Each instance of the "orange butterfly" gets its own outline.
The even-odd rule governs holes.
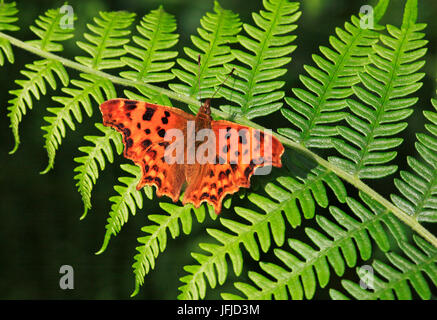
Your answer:
[[[186,186],[182,204],[191,203],[198,208],[203,201],[212,204],[217,214],[221,211],[222,201],[227,194],[233,194],[241,187],[250,187],[250,178],[258,166],[272,166],[281,167],[281,157],[285,149],[277,139],[269,133],[224,120],[212,121],[209,98],[203,104],[195,116],[176,108],[120,98],[109,100],[100,105],[104,125],[113,127],[123,135],[124,149],[124,156],[142,168],[142,177],[137,186],[138,191],[146,185],[156,185],[158,196],[167,195],[176,203],[185,182]],[[198,139],[198,134],[205,133],[208,140],[204,142]],[[182,150],[182,154],[176,155],[178,150]]]

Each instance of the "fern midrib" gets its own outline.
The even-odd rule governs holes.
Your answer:
[[[319,98],[320,103],[314,108],[315,112],[309,121],[309,124],[300,143],[304,146],[306,146],[307,139],[311,138],[311,133],[312,129],[316,126],[316,121],[319,117],[322,112],[328,98],[327,97],[334,85],[336,80],[338,79],[338,74],[344,67],[345,62],[351,57],[351,49],[356,47],[356,43],[360,41],[362,37],[365,32],[363,28],[356,28],[359,30],[353,38],[353,40],[350,44],[346,46],[344,54],[341,55],[340,62],[339,64],[334,64],[334,69],[333,76],[328,75],[329,77],[327,84],[324,85],[326,89],[324,90],[322,94]]]
[[[156,240],[158,243],[158,251],[162,252],[158,237],[162,232],[165,233],[168,227],[172,222],[176,220],[176,225],[178,219],[185,213],[183,208],[182,210],[175,214],[173,213],[167,216],[166,222],[162,224],[155,224],[157,227],[155,231],[147,236],[148,240],[141,246],[144,248],[144,252],[146,252],[147,248],[151,248],[153,255],[156,260],[157,257],[152,248],[152,242]],[[140,285],[143,281],[142,277],[139,277],[137,274],[139,268],[135,268],[134,272],[136,275],[137,281]],[[143,264],[141,260],[137,260],[142,268]],[[150,262],[145,253],[146,259],[150,266]],[[145,272],[146,275],[149,272]],[[149,268],[153,269],[152,267]],[[179,232],[180,235],[180,229]]]
[[[93,61],[92,68],[98,70],[100,69],[98,67],[103,57],[100,61],[100,58],[106,48],[106,42],[108,38],[109,38],[114,26],[114,23],[119,20],[115,16],[114,18],[110,20],[108,27],[104,29],[104,32],[103,37],[100,38],[101,40],[100,44],[97,47],[97,53],[94,58],[93,56]]]
[[[419,217],[422,212],[422,208],[423,209],[428,199],[432,198],[433,193],[432,190],[434,186],[437,186],[437,170],[433,170],[432,178],[430,180],[427,184],[425,191],[423,194],[423,196],[417,204],[415,204],[415,211],[413,215],[416,220],[418,221],[418,215]]]
[[[93,147],[93,151],[86,156],[87,160],[82,163],[80,172],[78,181],[76,185],[79,189],[79,193],[83,196],[81,197],[84,198],[84,193],[88,197],[87,187],[85,182],[86,176],[91,176],[90,172],[92,172],[90,168],[92,163],[98,158],[98,154],[104,150],[104,146],[110,143],[110,141],[113,141],[115,136],[120,134],[114,130],[109,130],[111,131],[106,131],[104,136],[99,137],[98,142],[94,141],[95,146]],[[91,208],[91,204],[85,203],[86,210]],[[98,175],[98,170],[97,173]]]
[[[400,57],[404,52],[404,44],[409,34],[409,27],[406,32],[404,32],[398,48],[395,52],[395,57],[394,62],[389,65],[393,67],[391,70],[388,85],[384,85],[385,90],[381,105],[377,108],[376,112],[377,116],[374,122],[370,124],[371,129],[369,134],[365,135],[366,139],[365,144],[360,153],[360,157],[359,161],[356,165],[354,175],[359,179],[359,174],[361,170],[364,166],[364,162],[365,158],[370,152],[368,150],[370,145],[374,140],[374,134],[376,129],[380,124],[381,117],[384,115],[387,104],[390,100],[389,97],[393,89],[394,85],[394,80],[397,76],[396,77],[396,72],[400,66]]]
[[[215,48],[216,48],[220,45],[219,41],[220,37],[219,36],[223,26],[223,23],[226,13],[225,9],[221,9],[220,14],[218,14],[218,19],[217,26],[211,34],[213,41],[209,43],[209,50],[207,50],[206,55],[205,63],[201,63],[199,70],[198,81],[193,82],[190,92],[190,96],[192,97],[196,95],[201,92],[201,84],[199,84],[205,71],[205,69],[209,68],[209,61],[213,52],[215,52]]]
[[[412,217],[389,201],[370,187],[360,179],[326,160],[307,148],[296,142],[284,136],[273,133],[281,143],[290,148],[301,152],[306,156],[333,172],[339,177],[348,182],[358,189],[369,195],[386,208],[392,211],[392,213],[434,246],[437,248],[437,237],[419,223]],[[18,39],[0,31],[0,38],[5,39],[15,46],[44,58],[56,60],[65,66],[79,71],[101,77],[115,84],[134,88],[143,87],[164,95],[172,99],[191,105],[199,106],[202,104],[192,97],[150,84],[126,79],[112,75],[108,73],[93,69],[84,65],[29,45]],[[241,124],[249,126],[257,129],[264,130],[265,128],[247,119],[247,118],[236,113],[235,121]],[[215,108],[211,108],[212,115],[227,119],[229,114]]]
[[[261,298],[263,296],[270,296],[279,287],[287,286],[291,279],[300,277],[303,273],[308,267],[312,268],[320,260],[328,257],[330,251],[338,249],[344,247],[341,245],[347,241],[355,239],[359,233],[363,231],[367,231],[369,226],[381,221],[384,217],[390,213],[390,211],[386,210],[376,215],[372,215],[370,219],[365,221],[360,221],[359,226],[351,230],[344,230],[345,235],[333,240],[328,240],[331,242],[329,247],[319,250],[315,250],[313,257],[308,260],[304,257],[304,259],[302,267],[298,267],[290,272],[288,272],[290,276],[281,280],[274,282],[276,285],[269,290],[256,291],[260,293],[250,297],[250,299],[256,300]],[[357,246],[355,243],[354,247],[357,253]],[[326,261],[328,262],[330,270],[332,267],[328,261]],[[345,260],[342,261],[347,264]]]
[[[398,285],[411,279],[416,273],[428,272],[424,269],[429,265],[434,264],[437,260],[437,254],[426,259],[421,259],[420,263],[410,262],[408,266],[410,270],[406,271],[401,269],[397,270],[395,280],[391,279],[386,279],[389,282],[381,281],[388,286],[381,286],[380,288],[374,289],[374,292],[369,294],[369,297],[375,297],[372,299],[377,299],[385,292],[392,290],[396,293],[395,289]]]
[[[68,104],[61,108],[52,119],[55,118],[53,122],[52,121],[48,127],[46,136],[51,137],[55,135],[55,131],[59,128],[62,121],[65,121],[66,118],[70,116],[68,115],[77,104],[80,109],[80,103],[81,97],[88,96],[90,92],[101,87],[103,82],[107,81],[103,78],[99,81],[89,82],[90,86],[83,88],[79,95],[68,97],[71,99]],[[48,150],[48,144],[54,139],[46,139],[46,147]],[[51,163],[47,168],[44,172],[51,167]],[[59,144],[57,140],[56,139],[56,143]]]
[[[24,87],[23,85],[20,93],[15,99],[20,102],[15,104],[18,108],[12,108],[12,106],[7,109],[11,110],[13,109],[17,109],[21,110],[19,106],[24,100],[25,93],[30,92],[28,91],[33,92],[29,89],[36,85],[38,80],[44,78],[42,77],[47,78],[46,73],[52,69],[52,65],[56,65],[58,61],[47,59],[46,58],[47,63],[44,69],[36,71],[32,70],[33,76],[23,81],[27,81],[26,82]],[[28,105],[29,109],[33,109],[31,105]],[[12,115],[12,112],[8,113]],[[25,114],[25,112],[22,113]]]
[[[33,94],[31,89],[33,86],[37,86],[37,90],[41,91],[38,85],[38,80],[44,78],[48,78],[47,71],[49,74],[52,69],[52,65],[54,66],[58,63],[56,60],[46,59],[47,63],[42,70],[37,72],[32,70],[33,76],[25,81],[25,85],[21,87],[19,95],[14,98],[15,102],[10,106],[8,108],[9,111],[8,116],[11,122],[10,126],[13,132],[15,143],[15,147],[9,152],[12,154],[17,150],[20,143],[19,135],[18,130],[18,126],[22,118],[22,116],[26,114],[26,104],[29,109],[32,109],[32,104],[27,105],[25,98],[24,98],[29,91]],[[24,105],[25,103],[24,107],[20,107]]]
[[[53,127],[58,128],[59,126],[60,121],[63,121],[67,116],[68,118],[69,113],[76,105],[80,105],[80,101],[82,97],[87,96],[91,93],[90,92],[97,88],[100,88],[105,80],[106,79],[101,79],[102,81],[100,84],[98,81],[90,83],[93,85],[87,87],[81,91],[79,95],[74,96],[69,98],[71,99],[67,105],[61,108],[61,109],[56,115],[55,119],[49,127]],[[50,130],[50,131],[53,135],[54,130]]]
[[[51,42],[50,41],[51,35],[55,33],[55,26],[59,24],[60,22],[61,12],[60,10],[56,10],[57,15],[56,16],[53,22],[49,24],[49,28],[47,29],[46,30],[45,35],[42,39],[41,45],[40,48],[41,50],[45,50],[46,45]]]
[[[271,24],[269,24],[269,28],[266,33],[266,35],[261,43],[260,49],[256,56],[257,60],[254,68],[250,75],[248,86],[248,90],[245,95],[245,104],[241,107],[243,115],[247,114],[250,108],[249,103],[250,99],[253,98],[253,89],[256,82],[255,80],[259,73],[259,70],[264,59],[264,52],[267,46],[268,41],[271,37],[272,31],[276,26],[278,18],[280,15],[279,10],[282,5],[284,0],[277,1],[276,11]]]
[[[136,191],[136,187],[138,183],[138,178],[137,180],[133,180],[133,182],[125,187],[125,191],[121,194],[119,194],[120,200],[115,203],[115,209],[111,208],[110,217],[108,222],[106,226],[107,231],[105,235],[105,241],[107,236],[110,238],[111,234],[116,235],[120,230],[121,226],[125,224],[128,221],[129,213],[124,216],[120,209],[124,203],[129,211],[127,212],[131,211],[129,206],[126,200],[129,198],[133,191]],[[132,211],[132,215],[135,215],[135,212]],[[135,203],[137,201],[134,199]],[[138,191],[141,192],[142,190]]]
[[[141,81],[150,68],[152,64],[152,57],[157,51],[155,47],[157,40],[161,35],[161,27],[162,21],[164,14],[164,12],[161,7],[159,10],[158,21],[157,25],[156,23],[156,28],[152,34],[152,38],[151,39],[149,48],[146,48],[146,59],[145,59],[141,69],[138,74],[136,78],[137,81]]]
[[[218,250],[215,250],[214,253],[208,256],[208,262],[201,264],[199,268],[196,272],[192,274],[192,280],[189,282],[194,284],[197,283],[196,279],[203,274],[206,267],[210,265],[214,265],[215,263],[220,257],[225,255],[231,251],[227,248],[232,248],[236,245],[238,245],[242,242],[244,246],[243,238],[244,239],[246,235],[252,236],[253,234],[257,232],[258,227],[269,223],[272,218],[273,217],[278,214],[281,215],[284,208],[289,202],[297,199],[300,194],[306,191],[311,190],[310,186],[318,182],[322,182],[324,177],[330,174],[332,172],[326,171],[316,176],[307,184],[303,184],[301,189],[289,192],[290,198],[284,201],[278,202],[274,202],[277,206],[269,212],[263,215],[262,214],[262,218],[254,223],[246,225],[247,229],[239,234],[232,236],[232,240],[224,245],[220,245]],[[189,288],[188,283],[186,284],[187,288]]]

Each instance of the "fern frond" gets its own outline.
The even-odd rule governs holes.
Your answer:
[[[357,268],[357,273],[361,280],[370,290],[366,290],[359,285],[349,280],[343,280],[342,284],[345,290],[352,296],[357,299],[364,300],[372,300],[376,299],[389,300],[399,299],[400,300],[411,300],[413,296],[412,289],[413,287],[421,299],[429,300],[432,296],[431,289],[427,281],[424,276],[426,274],[435,286],[437,286],[437,249],[428,243],[420,237],[414,236],[415,245],[404,242],[399,244],[404,256],[398,254],[394,252],[387,253],[386,256],[390,264],[375,260],[372,264],[373,271],[370,275],[367,269]],[[333,299],[350,299],[341,292],[332,289],[329,293]],[[386,280],[381,279],[383,276]]]
[[[31,64],[26,65],[26,68],[20,72],[28,79],[18,80],[14,81],[21,87],[8,92],[15,97],[9,101],[8,115],[15,142],[14,149],[9,153],[14,153],[17,149],[20,143],[19,132],[19,124],[27,111],[27,108],[32,109],[33,105],[32,98],[32,94],[38,101],[41,95],[46,95],[46,82],[49,83],[52,89],[56,89],[57,82],[54,76],[56,74],[64,86],[68,85],[69,79],[68,74],[60,61],[46,59],[42,60],[38,60]],[[59,10],[51,9],[41,16],[35,21],[36,26],[30,26],[31,31],[40,39],[27,41],[26,43],[37,47],[42,50],[53,52],[63,50],[63,46],[58,42],[70,39],[73,35],[70,29],[63,29],[59,26],[62,15]]]
[[[116,98],[116,93],[113,84],[108,80],[97,76],[85,74],[81,74],[82,80],[71,80],[71,84],[76,88],[68,87],[61,90],[69,96],[59,96],[53,97],[53,100],[65,106],[63,107],[46,108],[54,116],[47,116],[43,119],[49,124],[40,128],[46,132],[43,137],[45,141],[45,147],[49,158],[49,162],[46,168],[42,173],[47,173],[53,167],[56,153],[66,133],[66,123],[72,130],[76,130],[74,120],[81,124],[83,116],[80,106],[81,104],[87,115],[91,118],[94,103],[91,100],[91,96],[98,105],[111,98]]]
[[[16,2],[6,3],[2,0],[0,3],[0,31],[6,30],[7,31],[15,31],[19,30],[19,27],[13,24],[19,19],[15,16],[18,12],[18,9],[16,9]],[[0,41],[0,66],[3,66],[5,61],[4,57],[6,57],[10,63],[14,63],[14,57],[11,45],[9,41],[2,38]]]
[[[53,167],[55,158],[56,152],[65,136],[65,122],[73,130],[75,130],[74,119],[81,124],[83,116],[80,104],[81,104],[90,118],[93,113],[93,107],[91,101],[92,96],[98,105],[106,100],[117,97],[113,83],[109,80],[99,76],[88,74],[80,74],[81,80],[72,80],[71,82],[76,88],[72,88],[66,87],[61,90],[68,96],[58,97],[53,97],[53,100],[63,105],[63,107],[47,108],[53,115],[43,118],[49,123],[41,129],[47,132],[44,136],[45,146],[49,157],[47,168],[41,173],[46,173]],[[113,68],[117,68],[124,65],[119,58],[126,53],[122,46],[127,43],[129,39],[122,38],[130,33],[127,29],[133,21],[134,14],[122,11],[120,12],[100,12],[100,18],[94,18],[95,24],[87,24],[88,28],[94,33],[93,35],[85,33],[84,38],[90,42],[77,42],[78,46],[91,55],[91,57],[77,56],[76,60],[85,65],[96,70],[101,70]]]
[[[79,150],[87,155],[77,157],[73,160],[79,164],[74,170],[78,174],[73,178],[77,181],[76,185],[81,196],[84,206],[84,212],[81,219],[85,217],[89,209],[92,207],[91,202],[91,191],[95,183],[99,176],[99,169],[104,170],[106,162],[106,158],[111,164],[113,161],[113,150],[111,146],[111,141],[115,148],[116,154],[120,155],[123,151],[123,147],[121,135],[116,131],[97,122],[95,126],[103,135],[84,136],[84,140],[91,142],[94,145],[80,147]]]
[[[333,190],[340,202],[344,202],[346,197],[344,186],[333,173],[317,168],[301,182],[291,177],[281,177],[277,179],[278,184],[270,183],[265,186],[265,191],[269,197],[262,196],[252,192],[247,198],[265,213],[260,213],[247,208],[236,207],[235,212],[250,223],[246,224],[229,219],[221,218],[219,222],[230,231],[226,232],[215,229],[208,229],[207,232],[220,244],[206,243],[199,244],[200,248],[210,255],[192,253],[193,258],[197,261],[199,265],[191,265],[184,268],[189,274],[179,279],[186,284],[179,288],[181,292],[178,298],[183,299],[197,299],[205,297],[206,290],[205,275],[212,289],[218,283],[222,285],[227,276],[227,269],[226,254],[230,257],[235,275],[241,274],[243,263],[240,243],[244,246],[254,260],[258,260],[260,255],[260,248],[265,253],[271,246],[271,240],[272,236],[276,246],[281,246],[285,240],[285,220],[283,214],[293,228],[301,224],[301,216],[300,207],[304,216],[308,219],[314,217],[316,203],[322,207],[326,207],[328,203],[325,185]],[[259,245],[255,239],[255,234],[260,242]]]
[[[306,242],[295,239],[288,239],[289,247],[304,259],[283,249],[275,249],[274,254],[286,265],[286,269],[274,263],[260,262],[261,269],[274,280],[267,277],[257,272],[249,272],[249,277],[257,287],[246,283],[236,282],[235,287],[241,291],[247,299],[301,299],[305,298],[310,299],[315,295],[317,283],[323,288],[327,285],[330,279],[330,265],[338,276],[342,276],[347,268],[354,267],[357,263],[359,255],[364,260],[368,260],[372,253],[372,238],[383,252],[390,249],[389,235],[384,229],[382,224],[386,225],[399,238],[398,231],[401,227],[400,222],[391,216],[390,212],[374,207],[375,203],[363,193],[360,198],[372,208],[371,211],[358,201],[348,197],[346,203],[358,219],[347,214],[337,207],[331,206],[329,209],[336,222],[331,221],[322,216],[316,216],[317,223],[324,233],[311,228],[306,228],[305,232],[309,239],[319,248],[315,249]],[[226,293],[221,296],[226,299],[241,297]]]
[[[407,123],[401,121],[410,116],[413,111],[411,107],[417,102],[418,98],[408,96],[417,91],[423,84],[419,81],[425,74],[417,72],[426,62],[419,59],[425,56],[427,40],[422,40],[425,34],[418,32],[425,28],[426,24],[415,24],[415,16],[409,20],[405,20],[401,29],[391,25],[387,26],[388,35],[381,35],[380,39],[383,45],[373,45],[374,54],[370,55],[371,64],[366,66],[363,73],[358,74],[363,86],[353,86],[354,95],[361,101],[349,99],[347,104],[352,113],[347,115],[346,120],[350,127],[342,126],[338,127],[338,131],[343,140],[337,139],[332,141],[333,145],[346,159],[335,158],[329,159],[335,164],[352,174],[362,179],[374,179],[383,177],[394,173],[397,169],[397,165],[386,165],[396,157],[396,151],[391,151],[402,143],[403,139],[399,137],[394,137],[407,127]],[[407,1],[404,15],[408,16],[410,11],[417,7],[417,0]]]
[[[321,55],[315,54],[311,57],[317,66],[304,65],[307,75],[300,75],[300,80],[307,89],[293,88],[292,91],[296,97],[286,97],[285,101],[291,108],[281,108],[282,115],[297,129],[291,128],[280,128],[278,132],[307,147],[324,148],[332,147],[330,137],[338,135],[336,128],[332,124],[337,123],[345,117],[346,113],[342,111],[346,106],[346,99],[353,94],[352,86],[359,83],[358,73],[364,71],[364,66],[370,63],[368,56],[372,50],[372,45],[378,42],[380,26],[375,26],[375,30],[360,28],[360,18],[352,16],[350,22],[346,22],[343,28],[336,28],[336,35],[329,38],[330,47],[320,46]],[[382,17],[388,4],[389,0],[381,0],[375,8],[375,17]]]
[[[141,245],[136,248],[138,254],[134,256],[135,262],[133,266],[135,277],[135,289],[131,296],[135,296],[138,292],[141,285],[143,285],[145,276],[154,268],[156,259],[160,253],[166,249],[167,241],[167,229],[174,240],[180,234],[180,224],[184,234],[190,234],[192,226],[192,213],[200,224],[205,220],[205,206],[201,206],[196,209],[191,204],[184,206],[180,206],[168,203],[159,203],[160,206],[167,214],[158,214],[148,215],[148,219],[154,223],[140,229],[148,235],[137,239]],[[213,210],[208,210],[209,214],[212,219],[216,219],[217,216]]]
[[[141,36],[133,36],[132,40],[138,47],[128,45],[124,45],[126,52],[132,56],[123,56],[120,60],[126,65],[136,71],[127,71],[119,72],[121,76],[127,79],[145,82],[163,82],[173,79],[174,75],[168,71],[172,68],[175,63],[173,60],[179,52],[167,50],[177,44],[179,35],[174,33],[176,29],[176,22],[174,16],[168,13],[160,6],[157,10],[153,10],[148,14],[143,17],[140,23],[136,28]]]
[[[0,30],[12,31],[16,31],[20,28],[12,23],[17,22],[18,18],[16,16],[17,12],[18,14],[18,10],[16,7],[16,2],[6,3],[2,0],[0,3]]]
[[[30,30],[40,39],[30,40],[25,42],[31,45],[37,47],[42,50],[52,52],[59,52],[63,50],[63,45],[57,42],[68,40],[73,37],[72,29],[66,28],[62,28],[60,21],[64,14],[58,9],[49,9],[45,14],[40,16],[35,22],[36,26],[30,26]]]
[[[96,254],[104,252],[112,235],[116,235],[124,224],[128,221],[129,211],[135,216],[137,209],[142,209],[143,203],[143,198],[141,190],[137,190],[136,187],[141,177],[141,172],[140,168],[134,165],[126,164],[122,164],[121,167],[130,176],[124,176],[117,178],[123,185],[115,185],[114,188],[118,195],[110,197],[109,199],[112,203],[111,210],[105,227],[106,231],[101,249]],[[143,188],[144,192],[150,200],[153,196],[152,189],[149,185]]]
[[[437,222],[437,128],[437,112],[424,111],[424,116],[432,123],[424,125],[431,135],[421,133],[417,134],[416,150],[424,161],[411,157],[406,158],[412,171],[400,171],[401,179],[394,180],[396,186],[403,197],[396,195],[391,196],[393,203],[420,222]],[[437,100],[433,98],[432,103],[437,111]]]
[[[126,50],[121,47],[130,41],[126,37],[131,33],[128,29],[134,20],[135,14],[124,11],[116,12],[100,12],[100,17],[94,17],[94,24],[87,24],[88,29],[94,34],[85,33],[84,38],[89,42],[78,41],[77,45],[82,49],[88,53],[90,57],[81,56],[75,57],[78,62],[91,68],[96,70],[100,70],[118,68],[125,65],[119,57],[125,54]]]
[[[220,7],[219,3],[215,0],[214,5],[214,13],[207,13],[200,21],[201,27],[197,29],[199,36],[192,36],[191,39],[195,47],[194,49],[187,47],[184,48],[184,52],[192,61],[182,58],[177,59],[178,64],[184,69],[173,69],[172,71],[183,84],[170,84],[169,87],[173,90],[179,93],[198,98],[209,98],[213,95],[214,89],[220,82],[217,77],[224,72],[224,64],[231,62],[234,58],[231,53],[229,45],[238,41],[236,35],[241,31],[241,24],[238,15],[229,10],[226,10]],[[193,111],[197,111],[198,106],[189,106]],[[198,58],[200,54],[200,68],[198,64]]]
[[[238,35],[237,40],[249,52],[236,49],[232,49],[232,55],[244,65],[226,64],[228,73],[235,67],[234,78],[225,82],[226,87],[220,88],[220,94],[228,100],[240,106],[221,106],[222,110],[231,114],[238,113],[249,119],[269,114],[283,107],[280,101],[284,96],[284,92],[279,90],[284,86],[284,81],[274,80],[285,74],[287,70],[283,67],[291,61],[290,54],[295,50],[296,46],[290,44],[295,40],[296,36],[289,34],[297,28],[296,22],[302,13],[298,11],[299,3],[282,0],[263,0],[263,5],[265,9],[253,14],[254,25],[242,24],[247,36]],[[222,75],[219,80],[225,80]]]

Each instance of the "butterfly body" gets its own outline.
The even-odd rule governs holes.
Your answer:
[[[218,214],[221,210],[221,204],[224,197],[237,191],[241,187],[249,187],[251,176],[257,167],[266,165],[281,166],[281,157],[284,149],[281,143],[273,136],[255,129],[224,120],[212,121],[209,100],[204,103],[195,116],[176,108],[127,99],[113,99],[105,102],[100,106],[104,125],[113,127],[123,135],[124,156],[142,168],[142,176],[137,186],[138,190],[147,185],[156,185],[158,196],[167,195],[175,202],[178,201],[181,192],[185,187],[183,203],[192,203],[198,208],[202,202],[209,202]],[[172,157],[180,151],[179,156]]]

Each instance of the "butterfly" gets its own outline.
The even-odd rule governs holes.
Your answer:
[[[284,148],[278,139],[269,133],[225,120],[212,120],[209,98],[204,102],[195,116],[177,108],[128,99],[117,98],[106,101],[100,105],[104,125],[113,127],[123,135],[124,157],[131,160],[142,169],[142,176],[137,186],[138,191],[146,185],[155,185],[157,197],[165,195],[177,202],[184,188],[183,204],[192,203],[197,209],[204,201],[212,205],[216,213],[220,213],[223,200],[227,194],[233,194],[242,187],[249,188],[250,179],[257,167],[268,166],[282,167],[281,158]]]

